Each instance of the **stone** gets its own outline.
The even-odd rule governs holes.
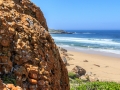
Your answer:
[[[72,70],[73,72],[80,76],[85,75],[86,71],[86,70],[79,66],[75,66]]]
[[[38,73],[35,71],[31,70],[29,73],[29,77],[36,80],[38,79]]]
[[[84,75],[83,75],[79,78],[84,81],[88,81],[88,78]]]
[[[16,87],[12,84],[8,84],[6,85],[10,90],[11,88],[11,90],[15,88]]]
[[[87,78],[90,82],[99,81],[99,80],[96,76],[96,74],[94,74],[91,72],[86,72],[85,77],[87,77]]]
[[[43,86],[45,85],[45,81],[43,80],[39,80],[38,83],[38,85]]]
[[[23,90],[21,87],[17,86],[16,85],[16,90]]]
[[[99,67],[100,67],[100,65],[94,64],[92,65]]]
[[[7,89],[14,90],[70,90],[69,80],[68,76],[68,72],[64,63],[61,58],[57,47],[48,31],[48,28],[46,20],[40,8],[35,5],[29,0],[0,0],[0,75],[1,79],[0,86],[0,90],[9,90]],[[16,80],[16,85],[8,83],[9,84],[4,84],[2,80],[4,80],[4,76],[14,76],[15,82]],[[66,52],[66,49],[62,51]],[[9,78],[12,79],[14,78]]]
[[[110,66],[105,66],[105,68],[108,68]]]
[[[32,84],[37,84],[37,80],[34,79],[30,79],[29,77],[28,81]]]
[[[92,72],[86,72],[87,73],[85,75],[89,76],[93,75]]]
[[[60,50],[64,52],[67,52],[67,50],[63,48],[60,47]]]
[[[4,46],[9,46],[10,42],[9,40],[4,39],[1,41],[1,45]]]
[[[21,80],[24,81],[26,81],[27,77],[28,79],[28,74],[26,70],[23,66],[21,66],[17,68],[14,72],[14,73],[16,76],[17,77]]]
[[[67,60],[65,56],[63,56],[61,57],[65,65],[67,65],[67,63],[68,65]]]
[[[99,79],[97,77],[93,76],[89,76],[89,80],[90,82],[99,81]]]
[[[88,62],[88,60],[84,60],[83,62]]]

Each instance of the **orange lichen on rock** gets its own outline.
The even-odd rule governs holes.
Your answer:
[[[42,12],[39,7],[36,6],[28,0],[0,0],[0,90],[69,90],[69,84],[68,73],[64,63],[63,62],[59,54],[58,48],[57,47],[48,31],[48,29],[46,21]],[[10,76],[14,76],[15,82],[6,82],[6,77],[12,79]]]

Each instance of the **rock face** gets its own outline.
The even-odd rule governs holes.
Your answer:
[[[68,73],[66,68],[59,54],[57,47],[54,42],[48,31],[48,29],[46,21],[41,10],[28,0],[0,0],[0,80],[0,90],[29,90],[69,90],[69,84]]]
[[[85,75],[86,71],[86,70],[79,66],[75,66],[72,70],[75,74],[76,72],[77,77],[79,77],[83,75]]]

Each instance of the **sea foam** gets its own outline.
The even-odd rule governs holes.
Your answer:
[[[84,43],[95,44],[99,44],[104,45],[102,44],[106,45],[104,44],[109,45],[118,45],[116,46],[120,45],[120,43],[118,42],[113,41],[112,39],[102,39],[88,38],[81,38],[67,37],[55,37],[54,38],[56,41],[60,41],[65,42],[66,41],[70,42],[71,40],[71,42]]]

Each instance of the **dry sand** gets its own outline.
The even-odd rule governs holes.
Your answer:
[[[74,59],[75,60],[70,60],[67,62],[71,65],[69,66],[67,66],[69,72],[70,71],[77,65],[80,66],[86,70],[88,72],[93,72],[91,73],[96,74],[96,78],[97,76],[99,80],[102,81],[113,81],[120,82],[120,58],[108,56],[105,56],[97,54],[91,54],[80,52],[72,51],[68,51],[68,55],[71,54],[74,56],[68,56],[70,57]],[[84,62],[84,60],[86,60],[89,62]],[[99,65],[101,67],[99,67],[95,65]]]

